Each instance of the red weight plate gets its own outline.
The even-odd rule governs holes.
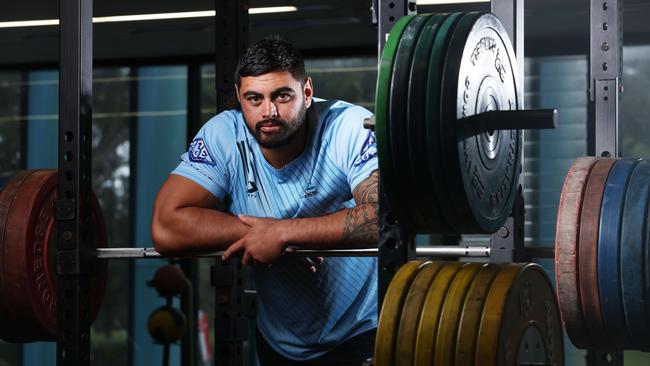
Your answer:
[[[601,315],[598,281],[598,242],[600,215],[600,209],[605,186],[609,172],[616,159],[600,159],[594,163],[589,173],[584,194],[585,198],[580,214],[580,219],[578,253],[579,283],[582,310],[587,328],[590,334],[589,340],[591,345],[604,347],[607,343]]]
[[[0,196],[0,255],[1,269],[0,298],[4,299],[5,313],[0,314],[0,338],[13,342],[27,342],[56,339],[57,331],[57,318],[56,305],[57,301],[56,266],[56,224],[53,217],[53,210],[56,193],[57,172],[53,170],[32,170],[18,173],[7,185]],[[107,273],[106,262],[99,266],[97,273],[91,277],[91,319],[95,318],[99,310],[105,288]],[[107,243],[103,216],[97,198],[93,195],[91,201],[95,243],[100,247],[105,247]]]
[[[578,254],[580,214],[583,201],[585,184],[589,171],[597,159],[592,157],[582,157],[575,160],[567,173],[560,198],[556,229],[555,254],[557,292],[562,319],[570,339],[575,346],[585,348],[588,343],[588,337],[581,308],[579,285]]]

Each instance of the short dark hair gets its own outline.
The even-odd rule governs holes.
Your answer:
[[[306,79],[306,75],[303,57],[299,50],[288,42],[283,40],[278,37],[268,37],[255,43],[247,49],[240,59],[235,74],[235,82],[238,87],[241,86],[241,78],[249,76],[259,76],[271,72],[279,72],[286,71],[290,72],[294,79],[304,83]]]

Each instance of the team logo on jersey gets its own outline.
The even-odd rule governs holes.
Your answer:
[[[204,140],[202,138],[198,138],[193,140],[189,147],[188,153],[190,161],[200,163],[211,165],[216,165],[215,161],[211,155],[205,144]]]
[[[309,186],[304,192],[304,193],[303,197],[306,198],[311,197],[317,194],[318,192],[317,188],[313,186]]]
[[[362,165],[373,157],[377,155],[377,151],[375,133],[372,131],[368,131],[368,136],[362,147],[358,157],[354,162],[353,165],[356,166]]]

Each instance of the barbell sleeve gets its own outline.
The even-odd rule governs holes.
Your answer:
[[[511,130],[515,129],[524,130],[552,129],[556,128],[558,115],[556,109],[531,109],[527,110],[501,110],[489,111],[459,119],[469,127],[477,127],[483,130]]]

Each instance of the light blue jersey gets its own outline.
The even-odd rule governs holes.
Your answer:
[[[366,109],[340,101],[315,100],[307,111],[308,139],[305,150],[293,161],[281,169],[276,169],[266,161],[257,142],[246,127],[242,114],[238,109],[221,113],[206,123],[190,145],[189,151],[181,156],[181,164],[172,172],[195,181],[227,204],[231,213],[274,218],[295,218],[321,216],[355,206],[352,193],[356,186],[378,168],[374,134],[363,128],[363,119],[372,115]],[[269,268],[255,267],[258,308],[258,327],[263,336],[274,349],[285,357],[296,360],[305,360],[318,357],[345,340],[377,326],[377,258],[326,258],[316,273],[311,273],[295,258],[283,257]]]

